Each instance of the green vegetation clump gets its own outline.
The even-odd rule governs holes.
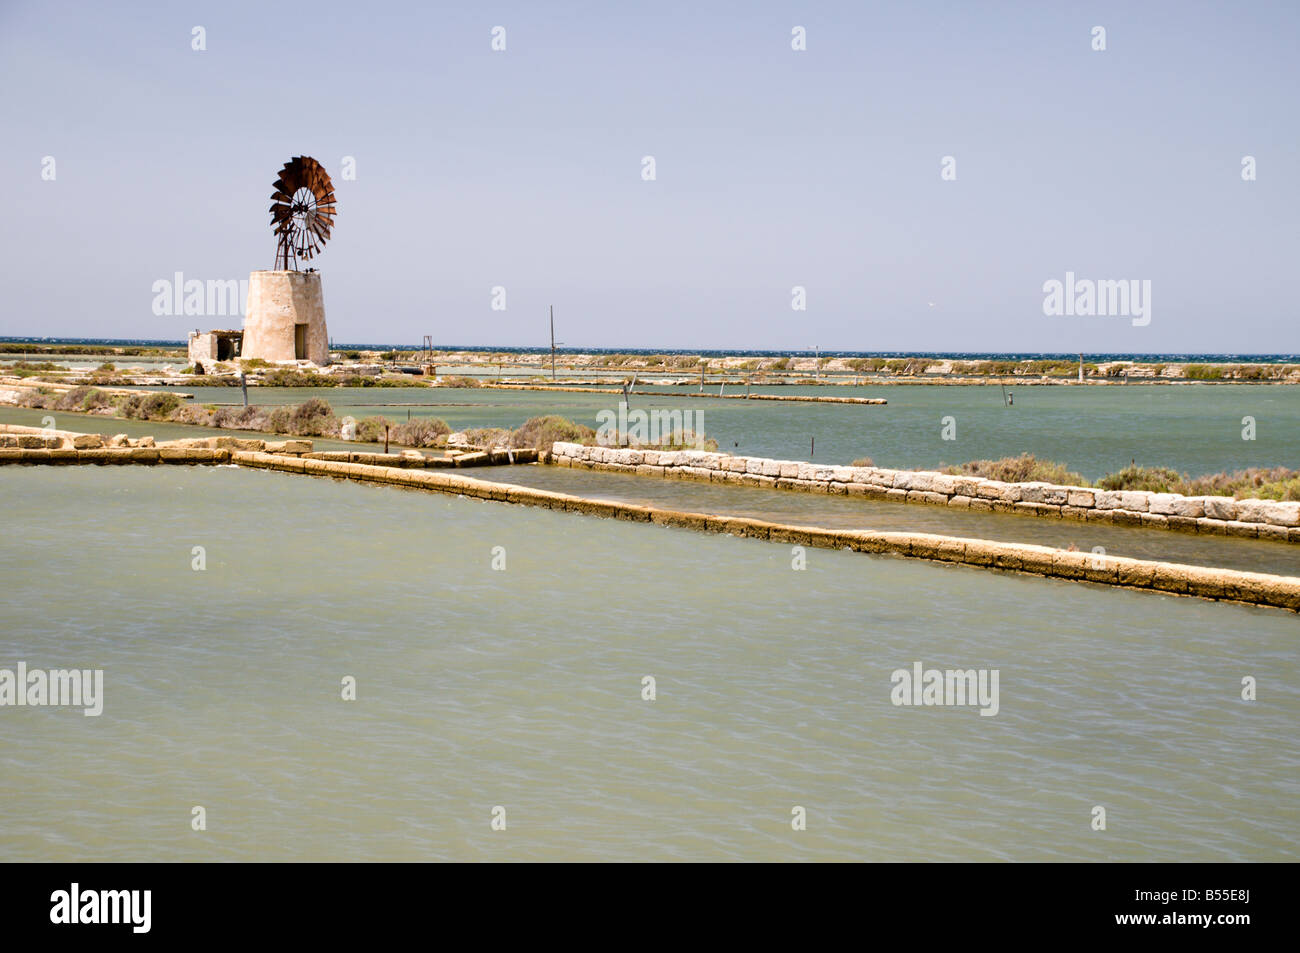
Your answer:
[[[168,420],[181,405],[181,398],[174,393],[156,392],[145,395],[139,394],[128,395],[117,407],[127,418],[149,420]]]
[[[459,388],[477,388],[482,386],[482,383],[476,378],[460,376],[444,377],[440,381],[440,386]]]
[[[463,432],[467,442],[470,446],[488,448],[499,446],[510,446],[510,438],[513,432],[505,428],[468,428]]]
[[[336,386],[337,380],[329,376],[290,368],[278,368],[268,372],[262,376],[262,383],[267,386],[286,387],[331,387]]]
[[[378,388],[422,387],[427,385],[420,379],[406,375],[394,376],[366,375],[350,375],[339,380],[337,386],[343,387]]]
[[[512,433],[510,439],[510,447],[515,448],[535,447],[540,451],[549,451],[555,442],[593,443],[596,435],[595,430],[556,415],[548,415],[530,419]]]
[[[854,460],[850,465],[854,467],[875,467],[874,463],[870,457],[862,457]]]
[[[1029,453],[1014,457],[1007,457],[996,460],[975,460],[956,466],[941,466],[940,472],[953,475],[974,476],[1004,482],[1046,482],[1062,485],[1087,486],[1087,481],[1082,476],[1067,469],[1066,465],[1050,461],[1041,461]]]
[[[1108,490],[1137,490],[1153,492],[1183,492],[1174,488],[1184,484],[1185,478],[1176,471],[1169,468],[1139,466],[1135,464],[1103,477],[1097,483],[1097,487]]]
[[[447,436],[451,433],[451,429],[443,420],[436,418],[417,418],[397,424],[390,432],[390,440],[403,446],[419,448],[441,446],[445,444]]]
[[[1285,501],[1300,501],[1300,471],[1286,468],[1252,468],[1230,472],[1223,472],[1192,478],[1166,467],[1150,467],[1133,464],[1101,478],[1093,484],[1061,463],[1039,460],[1028,453],[1018,457],[973,461],[957,466],[943,466],[939,471],[947,474],[975,476],[1006,482],[1046,482],[1060,485],[1091,486],[1110,491],[1137,491],[1177,493],[1186,496],[1230,496],[1238,499],[1255,498]],[[854,466],[869,466],[870,462],[854,461]]]
[[[1179,491],[1185,495],[1231,495],[1237,498],[1255,498],[1290,501],[1300,501],[1300,471],[1280,467],[1276,468],[1251,468],[1230,473],[1220,473],[1184,480]]]
[[[51,362],[42,362],[36,363],[24,361],[19,361],[0,367],[4,374],[21,378],[31,377],[44,372],[59,372],[65,369]]]
[[[278,433],[306,436],[329,436],[339,434],[340,422],[334,416],[330,404],[319,398],[311,398],[301,404],[275,407],[270,414],[271,429]]]
[[[359,442],[372,443],[382,442],[385,437],[385,428],[388,427],[391,436],[391,428],[395,425],[392,421],[382,416],[370,416],[356,421],[356,425],[354,439]]]

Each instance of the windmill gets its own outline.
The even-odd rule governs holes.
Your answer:
[[[321,251],[329,238],[336,213],[335,196],[330,178],[321,164],[312,157],[298,156],[285,163],[275,183],[270,210],[273,231],[277,238],[275,270],[298,270],[299,261],[308,261]]]
[[[322,367],[330,363],[330,340],[325,318],[321,276],[313,267],[300,272],[299,267],[320,253],[330,236],[336,213],[336,200],[332,184],[322,165],[311,157],[298,156],[285,163],[274,184],[270,214],[277,245],[274,270],[251,272],[240,356],[274,363],[307,361]]]

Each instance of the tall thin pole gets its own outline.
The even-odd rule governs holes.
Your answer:
[[[554,328],[553,305],[550,305],[550,328],[551,346],[552,368],[552,376],[554,382],[556,379],[556,350],[554,334]]]

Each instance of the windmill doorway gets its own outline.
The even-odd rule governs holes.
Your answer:
[[[305,360],[307,357],[307,324],[295,324],[294,329],[294,351],[296,360]]]

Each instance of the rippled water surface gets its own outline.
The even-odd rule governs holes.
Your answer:
[[[5,468],[1,471],[0,666],[103,668],[106,699],[100,718],[61,708],[0,708],[0,859],[456,859],[1295,860],[1300,853],[1297,622],[1293,614],[887,557],[810,549],[805,571],[793,571],[791,547],[499,504],[235,468]],[[889,674],[918,660],[928,667],[999,669],[1000,713],[982,718],[974,708],[894,707]],[[1258,701],[1240,700],[1241,678],[1259,679]],[[1107,831],[1089,829],[1093,805],[1107,808]],[[207,831],[190,830],[192,806],[207,808]],[[357,678],[357,701],[340,699],[341,679]],[[793,806],[807,808],[807,831],[791,830]],[[644,675],[657,679],[657,700],[641,700]],[[506,808],[507,830],[489,828],[493,807]],[[193,546],[205,547],[206,571],[192,570]],[[493,547],[504,547],[505,571],[492,570]]]

